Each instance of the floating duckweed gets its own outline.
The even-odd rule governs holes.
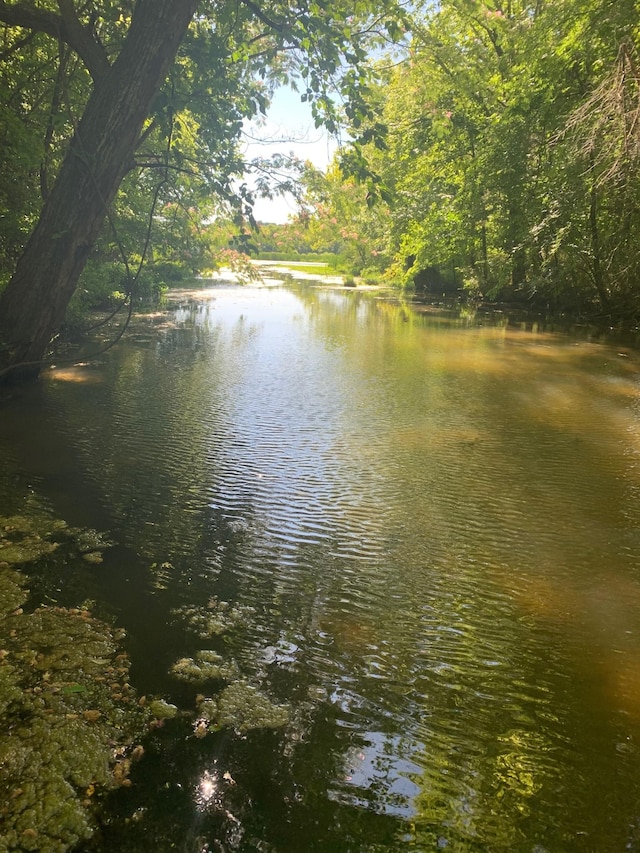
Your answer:
[[[189,630],[202,639],[210,638],[230,630],[243,621],[252,609],[247,607],[231,606],[227,601],[220,601],[213,596],[205,607],[185,606],[175,609],[171,612],[175,622],[180,622]]]
[[[197,683],[212,679],[219,679],[230,680],[236,678],[238,673],[235,663],[225,661],[219,654],[212,650],[201,650],[195,654],[194,658],[183,658],[177,661],[171,668],[171,673],[177,678],[183,681]]]
[[[218,715],[217,723],[220,727],[229,726],[241,733],[260,728],[276,728],[286,725],[289,719],[289,710],[287,706],[274,704],[255,687],[247,682],[243,681],[236,681],[225,688],[217,698]]]

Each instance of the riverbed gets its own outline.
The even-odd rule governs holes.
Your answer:
[[[164,313],[137,321],[125,340],[94,363],[48,371],[37,385],[17,391],[0,409],[0,453],[10,474],[2,481],[34,490],[68,523],[104,531],[113,545],[80,575],[32,579],[41,600],[71,607],[89,599],[99,616],[126,630],[132,685],[140,697],[161,697],[181,711],[151,731],[128,786],[102,798],[98,831],[82,853],[265,851],[272,853],[360,853],[375,851],[640,851],[640,352],[582,329],[558,332],[542,322],[466,309],[450,310],[301,282],[266,287],[222,282],[171,295]],[[238,678],[284,712],[277,722],[248,730],[231,721],[215,730],[194,726],[193,707]],[[230,664],[224,675],[195,685],[176,676],[176,660],[195,659],[204,648]],[[223,631],[203,636],[194,617],[221,604],[235,615]]]

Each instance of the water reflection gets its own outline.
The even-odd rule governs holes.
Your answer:
[[[639,439],[637,354],[606,345],[476,316],[422,310],[349,292],[221,287],[176,300],[172,321],[111,353],[98,372],[100,382],[75,382],[53,374],[29,405],[50,445],[38,482],[57,496],[68,468],[78,471],[76,514],[92,513],[91,526],[108,527],[119,544],[99,568],[90,569],[97,592],[129,632],[137,687],[188,707],[196,692],[168,675],[172,662],[205,647],[233,661],[243,678],[292,710],[283,731],[193,736],[192,727],[180,719],[155,733],[131,792],[119,796],[94,850],[184,849],[300,851],[479,850],[640,850],[635,826],[640,780],[637,747],[640,719]],[[174,616],[182,608],[204,608],[213,598],[243,606],[252,614],[219,637],[200,639]],[[4,430],[22,467],[19,437]],[[55,470],[56,441],[66,454]]]

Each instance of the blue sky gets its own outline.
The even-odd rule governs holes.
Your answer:
[[[258,156],[269,156],[275,153],[294,154],[301,159],[310,161],[319,168],[325,169],[331,160],[338,144],[322,129],[315,128],[308,104],[301,102],[299,93],[293,91],[286,86],[277,90],[266,118],[249,125],[246,130],[244,150],[247,159]],[[260,199],[255,203],[254,213],[256,220],[266,222],[286,222],[289,216],[296,212],[295,204],[291,198],[277,198],[273,200]]]

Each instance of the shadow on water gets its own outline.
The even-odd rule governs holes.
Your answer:
[[[523,322],[394,303],[369,294],[308,287],[240,288],[224,284],[174,300],[166,323],[142,321],[134,336],[95,367],[55,372],[1,406],[0,442],[17,480],[43,493],[67,522],[107,531],[115,545],[79,578],[32,578],[35,594],[71,603],[90,597],[98,611],[126,628],[132,680],[140,697],[164,697],[181,711],[149,731],[144,758],[131,771],[132,784],[102,799],[97,835],[79,849],[84,853],[162,851],[387,851],[400,850],[511,851],[638,850],[640,698],[640,477],[639,364],[637,351]],[[242,680],[289,710],[286,726],[243,730],[228,726],[202,737],[192,714],[202,697],[219,696],[225,680],[181,681],[172,666],[203,651],[219,654]],[[235,615],[221,631],[200,629],[222,603]]]

